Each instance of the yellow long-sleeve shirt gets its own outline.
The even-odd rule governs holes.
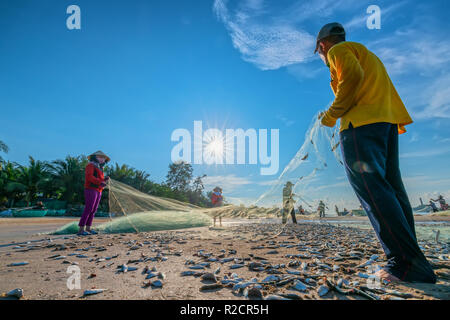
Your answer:
[[[383,64],[377,56],[361,44],[354,42],[342,42],[333,46],[328,52],[327,57],[329,64],[331,76],[331,87],[335,95],[335,100],[325,113],[322,121],[324,125],[332,127],[336,124],[337,119],[341,118],[340,131],[347,129],[350,123],[355,127],[380,122],[398,124],[399,133],[406,132],[404,126],[413,122],[395,88]]]

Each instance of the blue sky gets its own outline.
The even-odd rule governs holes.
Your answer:
[[[363,43],[382,59],[414,122],[400,139],[402,173],[413,204],[417,204],[419,195],[426,199],[440,192],[450,197],[450,72],[450,40],[447,36],[449,1],[366,1],[362,0],[280,1],[247,0],[237,1],[213,0],[183,1],[74,1],[52,0],[42,1],[7,0],[0,3],[0,99],[1,113],[0,139],[9,145],[10,151],[4,158],[26,164],[29,155],[41,160],[51,160],[69,155],[86,154],[101,149],[115,161],[148,171],[154,181],[162,181],[166,175],[174,142],[169,139],[176,128],[193,130],[193,120],[202,120],[205,128],[280,129],[280,170],[276,176],[260,176],[260,165],[194,165],[195,175],[207,174],[207,187],[222,184],[226,197],[234,202],[250,202],[267,189],[301,146],[312,117],[333,100],[327,69],[313,52],[315,36],[322,25],[334,21],[342,22],[347,31],[347,40]],[[381,8],[381,30],[370,30],[366,27],[367,7],[373,3]],[[76,3],[81,9],[81,30],[68,30],[66,7]],[[334,172],[334,176],[322,182],[341,189],[343,172]],[[355,196],[349,190],[344,198],[356,206]]]

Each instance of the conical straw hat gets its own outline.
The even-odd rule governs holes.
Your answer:
[[[101,151],[96,151],[96,152],[88,156],[89,161],[90,160],[92,156],[100,156],[105,157],[108,162],[110,161],[110,159],[106,154]]]

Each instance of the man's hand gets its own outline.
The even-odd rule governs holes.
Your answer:
[[[324,117],[325,113],[325,111],[320,111],[322,112],[319,112],[318,116],[318,120],[322,119]]]
[[[333,118],[328,115],[327,112],[320,112],[319,115],[318,120],[319,118],[321,120],[321,124],[328,127],[334,127],[336,123],[336,119]]]

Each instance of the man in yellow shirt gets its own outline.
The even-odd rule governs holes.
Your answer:
[[[319,116],[323,125],[333,127],[340,118],[340,139],[345,168],[349,180],[356,194],[367,214],[388,259],[387,265],[376,274],[381,278],[390,281],[424,282],[435,283],[436,277],[431,266],[418,246],[412,209],[402,181],[399,166],[398,135],[406,131],[404,126],[413,123],[383,64],[378,57],[361,44],[345,41],[345,30],[340,23],[330,23],[321,28],[317,38],[316,50],[325,64],[329,67],[331,76],[331,87],[335,95],[335,99],[330,108]]]

